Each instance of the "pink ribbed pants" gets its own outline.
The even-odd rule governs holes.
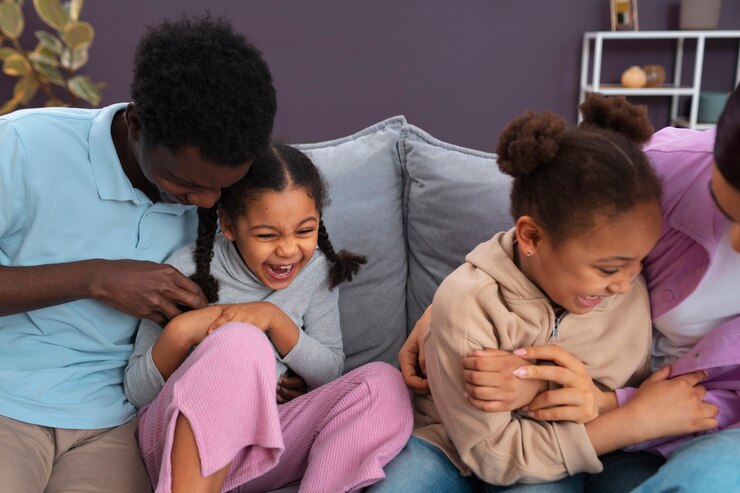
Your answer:
[[[353,491],[384,478],[383,468],[403,447],[411,433],[412,417],[409,395],[398,370],[384,363],[370,363],[285,404],[276,405],[275,357],[271,343],[262,331],[246,324],[230,323],[221,327],[205,339],[170,378],[157,398],[140,412],[138,433],[141,450],[148,473],[157,493],[169,493],[171,489],[171,454],[176,420],[180,412],[188,419],[198,445],[202,476],[209,475],[232,463],[222,491],[256,492],[272,490],[300,480],[300,491],[325,493]]]

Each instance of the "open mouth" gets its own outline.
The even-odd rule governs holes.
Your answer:
[[[286,265],[266,264],[265,269],[269,276],[277,280],[283,280],[289,278],[293,273],[295,269],[295,264]]]
[[[580,296],[579,299],[580,304],[585,307],[593,307],[597,305],[603,301],[605,297],[597,295],[590,295],[586,296]]]

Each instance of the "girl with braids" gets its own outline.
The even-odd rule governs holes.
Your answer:
[[[290,146],[274,145],[255,160],[245,177],[222,193],[217,209],[200,210],[197,244],[175,252],[168,262],[199,283],[212,306],[185,313],[171,320],[163,329],[147,320],[141,323],[125,378],[127,397],[140,409],[138,434],[145,464],[156,492],[243,491],[269,491],[301,479],[301,492],[354,491],[383,478],[383,466],[402,448],[411,431],[411,406],[399,371],[385,363],[371,363],[342,376],[344,359],[339,322],[337,285],[352,279],[366,259],[342,250],[335,253],[321,218],[327,196],[319,171],[307,156]],[[276,378],[290,370],[296,373],[314,390],[286,403],[276,392]],[[217,233],[217,215],[223,233]]]
[[[514,177],[510,207],[516,226],[475,248],[462,265],[444,280],[410,339],[424,333],[425,369],[432,395],[416,395],[417,428],[404,451],[386,467],[387,478],[369,489],[373,492],[460,491],[589,491],[610,492],[622,479],[598,474],[610,460],[620,460],[621,448],[643,440],[708,429],[716,424],[711,406],[701,402],[701,389],[693,386],[706,375],[699,371],[681,377],[689,383],[676,391],[692,393],[692,399],[660,400],[652,388],[666,384],[667,371],[650,376],[627,404],[619,408],[613,389],[641,383],[650,373],[651,320],[647,288],[640,273],[642,261],[656,243],[661,231],[661,184],[639,146],[653,135],[645,110],[618,98],[591,95],[582,105],[583,123],[570,129],[557,115],[528,113],[508,124],[498,143],[499,169]],[[494,354],[505,387],[493,390],[510,396],[482,410],[470,404],[486,396],[467,383],[481,353]]]

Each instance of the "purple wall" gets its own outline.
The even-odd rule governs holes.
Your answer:
[[[395,114],[405,114],[408,120],[439,138],[460,145],[493,151],[498,133],[510,119],[527,109],[556,111],[575,122],[582,32],[609,29],[609,0],[530,1],[478,0],[451,1],[435,0],[377,0],[369,2],[333,0],[229,1],[225,0],[87,1],[81,17],[93,24],[97,33],[89,63],[82,71],[97,81],[107,81],[103,104],[127,100],[134,46],[145,25],[183,13],[199,13],[208,5],[211,13],[225,15],[267,55],[278,88],[279,108],[275,137],[288,142],[308,142],[340,137]],[[667,42],[605,44],[606,56],[602,80],[617,81],[622,70],[633,64],[659,63],[672,69],[674,47]],[[716,40],[705,64],[704,85],[706,89],[730,89],[733,83],[737,43]],[[639,23],[641,30],[676,29],[679,0],[639,0]],[[638,98],[648,105],[656,128],[668,124],[668,98]],[[740,29],[740,4],[724,0],[720,29]],[[12,80],[0,76],[0,96],[4,101],[11,92]],[[30,18],[33,2],[26,2],[24,8]]]

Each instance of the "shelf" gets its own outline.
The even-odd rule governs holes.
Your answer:
[[[670,124],[695,129],[703,129],[714,128],[714,124],[698,122],[698,108],[702,82],[703,63],[707,39],[730,39],[739,41],[738,56],[736,67],[735,88],[740,81],[740,31],[603,31],[584,33],[582,47],[579,102],[583,102],[588,93],[597,92],[607,95],[640,96],[671,96]],[[608,40],[649,40],[653,39],[675,40],[675,62],[672,76],[668,76],[666,84],[653,88],[626,88],[617,83],[601,83],[602,58],[604,54],[604,42]],[[686,39],[695,42],[696,48],[693,60],[693,71],[688,86],[682,73],[684,53],[684,46]],[[690,99],[689,117],[678,117],[679,100],[682,96]],[[590,60],[593,53],[593,66],[590,68]]]
[[[671,122],[673,126],[684,128],[693,128],[697,130],[706,130],[711,129],[716,127],[716,123],[707,123],[697,122],[693,127],[691,126],[688,118],[684,117],[676,117]]]
[[[677,86],[664,84],[664,85],[657,87],[631,88],[626,88],[619,84],[600,84],[596,90],[592,84],[587,84],[583,87],[586,92],[598,92],[607,95],[644,96],[682,96],[680,95],[690,96],[694,94],[694,89],[687,86]]]

